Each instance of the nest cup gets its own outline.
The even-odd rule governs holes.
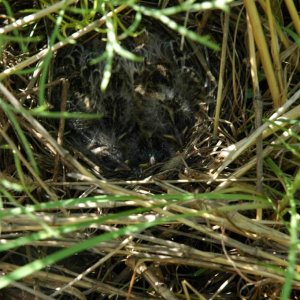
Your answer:
[[[105,50],[105,43],[98,37],[68,47],[57,54],[54,64],[55,79],[66,78],[69,82],[69,89],[67,95],[67,112],[96,113],[100,117],[88,120],[79,118],[66,120],[66,139],[68,147],[74,152],[80,153],[83,158],[107,177],[142,177],[152,175],[159,170],[164,163],[170,160],[180,153],[186,153],[186,146],[189,142],[194,125],[199,121],[199,111],[205,97],[205,77],[202,72],[200,66],[195,63],[194,54],[191,50],[187,49],[180,50],[180,37],[172,37],[167,32],[146,30],[135,38],[128,38],[120,42],[122,46],[136,55],[143,58],[142,62],[131,61],[119,56],[115,56],[110,82],[104,93],[100,89],[105,64],[105,60],[92,65],[92,60],[102,54]],[[58,109],[61,98],[61,87],[54,89],[52,99],[55,108]]]

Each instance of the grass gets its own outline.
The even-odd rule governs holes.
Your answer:
[[[276,1],[276,5],[268,1],[210,1],[199,3],[195,1],[67,1],[37,1],[34,7],[31,2],[5,1],[0,2],[3,25],[0,29],[0,172],[0,212],[1,228],[0,251],[0,299],[24,299],[35,296],[44,299],[297,299],[300,287],[298,234],[299,228],[299,96],[299,12],[292,1]],[[167,31],[171,40],[178,39],[188,55],[192,48],[192,62],[202,71],[206,94],[201,96],[196,122],[188,131],[189,138],[174,157],[153,167],[144,165],[146,178],[108,177],[85,157],[70,147],[65,139],[65,121],[70,118],[95,119],[100,115],[65,111],[66,95],[62,97],[62,111],[52,111],[51,92],[56,85],[67,85],[63,79],[55,80],[52,69],[56,53],[72,44],[85,43],[97,36],[105,41],[105,49],[92,63],[105,62],[100,88],[104,93],[109,85],[117,55],[136,62],[143,59],[124,47],[122,40],[139,38],[148,26]]]

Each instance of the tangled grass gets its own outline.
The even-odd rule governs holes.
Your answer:
[[[299,95],[299,37],[300,31],[299,10],[292,1],[247,1],[129,1],[34,1],[2,1],[0,5],[2,24],[0,31],[0,133],[1,139],[0,162],[1,228],[0,251],[0,297],[7,299],[63,299],[298,299],[300,283],[298,252],[299,202]],[[143,178],[108,177],[80,151],[71,148],[65,140],[68,134],[67,119],[95,120],[95,114],[67,111],[68,78],[53,78],[56,54],[70,44],[84,43],[99,37],[106,44],[105,49],[95,60],[105,62],[99,90],[107,90],[114,71],[116,57],[132,60],[140,59],[121,42],[129,38],[139,39],[149,25],[168,32],[170,39],[181,40],[178,50],[193,52],[194,69],[202,71],[206,93],[199,101],[194,123],[187,131],[188,141],[167,159],[143,167]],[[55,112],[51,106],[51,94],[57,85],[61,88],[60,110]]]

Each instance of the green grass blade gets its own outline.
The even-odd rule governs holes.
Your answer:
[[[35,159],[29,142],[20,126],[18,121],[14,115],[12,111],[11,106],[9,105],[0,98],[0,106],[6,114],[8,118],[11,122],[13,126],[15,131],[20,139],[28,158],[34,170],[38,175],[39,173],[39,169],[37,163]]]
[[[11,283],[18,280],[30,275],[35,272],[40,270],[61,260],[75,254],[91,248],[103,242],[109,241],[128,234],[135,233],[153,226],[162,223],[162,221],[151,221],[151,222],[128,226],[117,230],[113,232],[108,232],[77,244],[73,246],[56,252],[44,258],[36,260],[24,266],[20,267],[16,270],[4,276],[0,277],[0,289],[1,289],[7,286]]]

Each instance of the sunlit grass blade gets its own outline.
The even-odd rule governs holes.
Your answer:
[[[45,224],[45,227],[43,226],[46,230],[41,231],[25,236],[21,237],[5,243],[0,244],[0,252],[7,251],[19,247],[27,245],[35,241],[44,240],[50,238],[57,238],[61,237],[65,234],[68,234],[78,230],[84,229],[94,224],[102,224],[106,221],[111,220],[115,220],[124,217],[131,216],[136,214],[145,212],[150,209],[142,208],[138,208],[136,209],[127,211],[119,213],[111,214],[104,216],[96,218],[95,217],[84,221],[78,221],[58,227],[52,227],[52,228]],[[39,217],[33,217],[36,219]]]
[[[125,227],[116,230],[116,231],[105,233],[99,236],[86,240],[71,247],[63,249],[41,259],[36,260],[26,265],[21,267],[14,271],[4,276],[0,277],[0,289],[1,289],[9,285],[11,282],[19,280],[33,273],[57,262],[76,253],[79,253],[87,249],[89,249],[103,242],[108,241],[115,239],[124,235],[129,235],[132,233],[138,232],[145,229],[153,226],[162,223],[162,220],[158,220]]]

